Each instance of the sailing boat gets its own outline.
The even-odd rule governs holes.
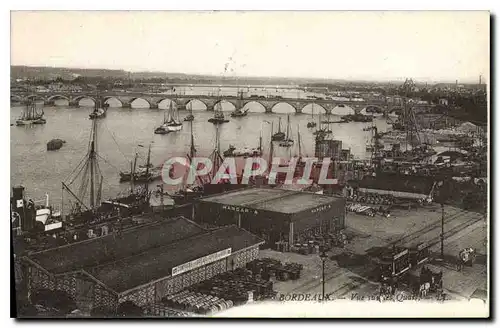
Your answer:
[[[146,165],[140,166],[138,170],[136,168],[138,155],[136,152],[135,158],[133,162],[131,162],[131,172],[120,172],[120,182],[127,182],[133,180],[137,182],[148,182],[156,180],[161,178],[161,168],[156,168],[151,165],[150,160],[151,149],[149,148],[148,155]]]
[[[272,141],[281,141],[285,139],[285,133],[281,131],[281,116],[279,119],[278,132],[277,132],[272,135]]]
[[[168,120],[167,122],[166,112],[164,112],[164,117],[162,125],[155,129],[154,133],[157,134],[168,134],[170,132],[167,126]]]
[[[176,205],[180,205],[192,202],[195,199],[203,196],[203,187],[199,185],[193,186],[188,186],[184,185],[173,194],[169,195],[170,198],[173,199]],[[190,163],[195,156],[197,151],[194,142],[193,125],[191,122],[191,141],[189,153],[186,155]],[[200,184],[202,184],[201,179],[198,175],[197,179]]]
[[[194,120],[194,116],[192,110],[192,102],[189,102],[189,115],[184,118],[184,121],[188,121],[189,122]]]
[[[37,110],[36,101],[32,101],[27,104],[27,105],[21,117],[17,120],[16,121],[16,125],[21,126],[21,125],[40,124],[45,124],[47,120],[43,118],[44,114],[43,108],[40,114]]]
[[[291,134],[290,121],[290,117],[288,114],[287,119],[287,124],[286,135],[285,139],[280,142],[279,145],[281,147],[290,147],[292,146],[294,142],[293,139],[290,138]]]
[[[332,133],[332,131],[328,128],[328,124],[326,127],[321,125],[326,121],[321,121],[321,113],[319,116],[319,129],[318,129],[313,133],[316,137],[316,141],[320,141],[325,139],[327,135]]]
[[[93,112],[89,115],[89,118],[92,119],[102,118],[106,117],[107,107],[101,105],[101,99],[97,99],[97,97],[94,102],[94,108]]]
[[[179,131],[181,130],[183,126],[181,122],[179,121],[179,117],[177,109],[173,107],[173,102],[170,102],[170,104],[168,114],[168,119],[166,123],[166,127],[168,131],[173,132]]]
[[[242,147],[244,148],[236,148],[235,146],[231,145],[230,145],[228,149],[223,153],[224,157],[250,157],[261,156],[262,154],[262,124],[259,139],[259,146],[256,148]]]
[[[151,193],[149,190],[149,182],[161,176],[161,172],[158,168],[156,175],[153,173],[154,167],[152,170],[150,161],[151,155],[151,145],[150,143],[148,150],[147,162],[145,166],[140,169],[144,169],[138,173],[136,171],[137,153],[133,165],[131,162],[131,172],[134,174],[130,174],[131,189],[129,195],[104,201],[101,204],[111,206],[111,209],[118,208],[122,213],[124,212],[129,215],[135,215],[143,213],[150,209],[150,203]],[[143,182],[144,186],[135,187],[135,182]]]
[[[244,111],[242,110],[243,108],[242,104],[243,96],[243,91],[239,92],[238,91],[237,109],[236,107],[235,111],[230,114],[232,118],[233,117],[242,117],[247,115],[249,109],[248,109]]]
[[[97,129],[96,120],[92,120],[91,137],[88,152],[78,167],[74,170],[78,172],[68,183],[62,182],[62,186],[63,190],[67,190],[77,201],[71,212],[69,219],[76,224],[82,224],[86,225],[100,221],[100,216],[97,212],[101,202],[101,196],[103,177],[98,164],[97,143]],[[76,195],[71,189],[72,184],[81,176],[79,189]],[[83,200],[88,197],[88,203]]]
[[[214,112],[214,117],[211,118],[207,121],[215,124],[220,124],[225,123],[230,121],[226,119],[225,119],[224,115],[222,111],[220,102],[219,102],[215,105]]]
[[[312,105],[311,118],[312,120],[311,121],[307,123],[307,128],[312,128],[316,127],[317,123],[315,122],[314,121],[314,102]]]

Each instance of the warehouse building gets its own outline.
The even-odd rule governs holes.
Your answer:
[[[106,309],[113,313],[121,302],[132,301],[139,306],[149,305],[158,303],[166,296],[177,292],[226,271],[236,269],[257,258],[259,246],[263,241],[254,235],[236,226],[229,226],[210,231],[205,230],[195,223],[182,217],[178,217],[98,238],[88,240],[33,254],[23,258],[24,270],[28,289],[33,292],[39,289],[61,290],[66,292],[74,299],[80,310],[90,312],[94,309]]]
[[[292,245],[298,240],[303,239],[304,235],[319,234],[345,228],[345,221],[346,207],[344,198],[321,195],[313,193],[287,190],[276,188],[247,188],[241,190],[224,193],[199,199],[195,207],[195,220],[200,223],[209,224],[220,226],[234,224],[257,235],[266,241],[266,247],[274,247],[277,242],[284,241]]]
[[[380,177],[374,177],[366,176],[361,180],[356,182],[352,182],[353,187],[357,189],[359,192],[383,195],[389,195],[398,198],[417,200],[422,200],[432,196],[433,189],[435,182],[433,177],[412,176],[410,175],[405,176],[399,175],[387,175]]]

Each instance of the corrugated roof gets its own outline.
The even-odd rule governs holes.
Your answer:
[[[294,213],[300,212],[309,209],[313,209],[317,207],[335,202],[339,198],[317,194],[306,192],[296,192],[298,193],[290,194],[285,197],[268,201],[263,201],[256,204],[251,205],[250,208],[255,209],[266,210],[289,214]]]
[[[214,203],[226,205],[241,206],[251,209],[273,211],[287,214],[300,212],[309,209],[317,208],[316,207],[334,202],[340,198],[306,192],[295,191],[276,188],[250,188],[211,197],[204,198],[200,200],[201,202]]]
[[[233,252],[264,242],[263,240],[243,229],[233,226],[228,226],[223,228],[200,235],[196,236],[168,245],[147,251],[141,254],[100,266],[96,267],[89,271],[92,275],[112,289],[120,293],[148,283],[171,275],[171,271],[174,267],[231,247]]]
[[[246,203],[259,201],[270,197],[274,197],[287,194],[289,191],[281,189],[261,188],[247,188],[234,191],[228,192],[214,196],[206,197],[199,200],[205,202],[210,202],[222,204],[227,205],[241,205]]]
[[[147,250],[175,242],[179,240],[204,233],[205,230],[193,222],[182,217],[178,217],[169,219],[156,223],[146,225],[125,231],[119,235],[113,234],[48,250],[30,255],[29,258],[50,272],[55,273],[59,273],[77,270],[98,265],[137,254]]]

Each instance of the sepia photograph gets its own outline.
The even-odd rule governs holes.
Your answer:
[[[22,11],[10,11],[10,155],[11,317],[22,319],[72,318],[150,318],[263,317],[357,318],[376,317],[489,318],[490,314],[490,21],[490,11]]]

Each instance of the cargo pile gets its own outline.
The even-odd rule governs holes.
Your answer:
[[[395,201],[393,196],[391,195],[382,195],[366,193],[359,193],[351,197],[348,197],[348,201],[352,201],[354,202],[370,204],[379,205],[393,205]]]
[[[232,307],[234,302],[216,296],[199,293],[187,290],[185,290],[176,294],[169,295],[162,299],[162,303],[170,307],[183,311],[206,315],[212,314]]]
[[[227,300],[230,300],[235,306],[247,303],[249,301],[270,299],[274,297],[276,293],[273,289],[273,283],[267,280],[263,279],[261,275],[254,275],[252,271],[241,268],[240,267],[239,269],[221,274],[209,280],[203,282],[191,287],[190,290],[208,295],[210,295]]]
[[[377,211],[371,207],[369,206],[362,205],[358,203],[354,203],[347,206],[347,211],[352,212],[359,214],[366,215],[372,217],[373,217],[376,215]]]
[[[247,268],[255,275],[260,275],[264,280],[268,280],[274,276],[278,281],[296,280],[300,278],[300,274],[303,267],[301,264],[293,263],[282,263],[278,260],[273,259],[269,258],[264,258],[260,259],[257,259],[247,264]]]

